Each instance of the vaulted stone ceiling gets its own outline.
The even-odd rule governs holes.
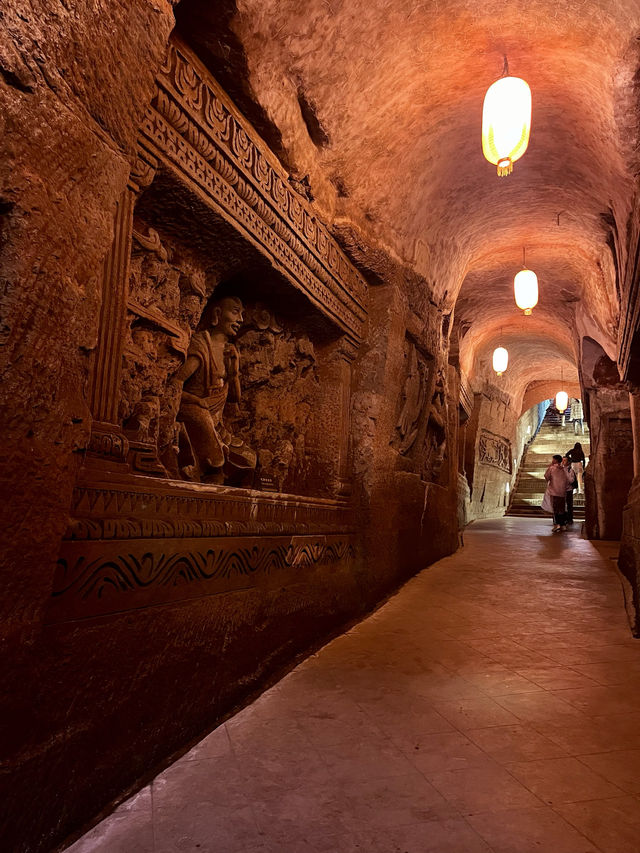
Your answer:
[[[518,0],[514,2],[455,0],[242,0],[224,3],[233,44],[207,29],[207,3],[182,0],[182,21],[198,21],[198,39],[213,54],[240,53],[248,89],[290,170],[309,177],[316,201],[326,218],[341,227],[355,229],[365,245],[415,269],[433,289],[433,298],[445,308],[455,307],[455,333],[460,335],[460,364],[475,386],[490,375],[490,355],[501,334],[511,353],[510,369],[502,381],[518,406],[529,382],[564,376],[575,380],[581,336],[590,334],[613,356],[619,315],[612,245],[624,260],[624,239],[638,167],[638,89],[640,0]],[[530,148],[509,178],[500,178],[482,156],[480,136],[482,102],[487,87],[501,75],[506,55],[511,73],[527,80],[534,96]],[[540,305],[528,319],[513,304],[512,277],[521,266],[524,245],[528,264],[540,277]]]

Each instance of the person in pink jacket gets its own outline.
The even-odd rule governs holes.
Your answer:
[[[566,469],[562,465],[562,458],[559,454],[555,454],[552,458],[552,462],[545,472],[544,477],[548,484],[547,488],[552,501],[554,523],[551,532],[566,531],[566,493],[569,486],[569,480]]]

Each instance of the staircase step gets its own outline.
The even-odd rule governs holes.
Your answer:
[[[583,435],[574,435],[572,424],[568,422],[564,427],[558,423],[549,423],[550,414],[546,418],[525,453],[519,469],[507,514],[524,517],[550,518],[549,514],[544,512],[540,507],[546,488],[544,475],[554,454],[566,452],[576,441],[580,441],[586,456],[590,456],[590,437],[588,432]],[[574,494],[574,519],[580,521],[584,519],[584,495]]]

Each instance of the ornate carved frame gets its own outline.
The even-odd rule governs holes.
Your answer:
[[[74,496],[70,524],[62,544],[49,613],[50,622],[81,619],[264,584],[273,576],[295,576],[309,567],[349,562],[354,556],[353,516],[348,501],[351,364],[361,341],[366,315],[366,284],[311,208],[289,185],[287,173],[202,64],[179,39],[171,39],[156,91],[142,122],[137,159],[116,212],[113,246],[105,261],[98,344],[93,363],[89,400],[94,419],[91,437]],[[153,450],[135,447],[135,460],[117,417],[122,359],[123,329],[129,304],[128,289],[134,207],[140,194],[162,170],[169,172],[248,241],[335,326],[340,338],[327,369],[341,409],[336,492],[334,499],[308,498],[198,485],[146,476],[143,472],[153,473]]]

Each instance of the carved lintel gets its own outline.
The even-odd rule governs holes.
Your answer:
[[[349,364],[353,363],[358,353],[358,345],[351,337],[343,336],[340,340],[339,345],[334,353],[336,357]]]
[[[288,175],[201,63],[179,39],[173,37],[168,49],[166,61],[158,77],[158,90],[142,124],[143,143],[163,162],[167,162],[199,190],[205,200],[246,231],[262,250],[275,261],[284,274],[359,344],[365,319],[366,282],[319,220],[310,204],[289,186]]]

